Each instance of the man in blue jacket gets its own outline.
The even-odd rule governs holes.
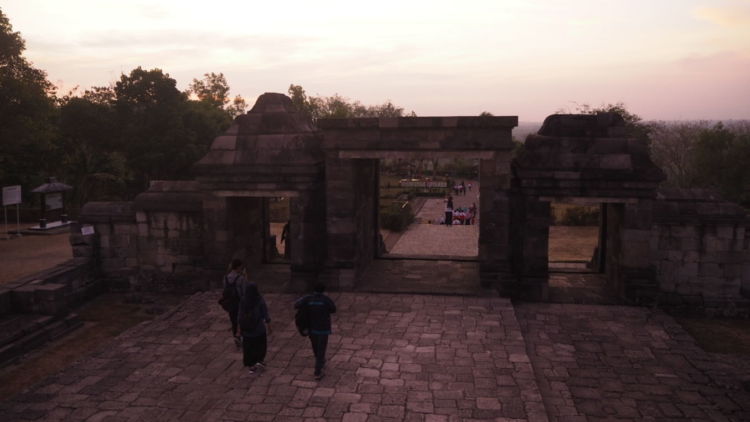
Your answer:
[[[315,379],[320,380],[323,376],[323,369],[326,360],[325,357],[328,341],[328,336],[332,333],[331,328],[331,319],[330,315],[336,312],[336,307],[334,301],[324,294],[325,289],[325,285],[321,283],[317,283],[314,287],[314,293],[303,297],[297,300],[294,305],[295,309],[301,309],[306,312],[309,326],[309,336],[315,357]]]

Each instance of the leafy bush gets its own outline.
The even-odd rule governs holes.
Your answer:
[[[592,207],[578,206],[576,207],[571,207],[565,210],[563,217],[557,222],[558,225],[571,226],[597,226],[599,223],[599,216],[600,212],[597,207]]]
[[[401,232],[407,229],[410,224],[414,221],[414,215],[409,202],[402,203],[394,202],[391,205],[380,210],[380,219],[381,227],[396,232]]]

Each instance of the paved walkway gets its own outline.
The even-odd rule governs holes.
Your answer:
[[[77,363],[8,402],[0,403],[0,420],[89,421],[217,421],[300,421],[447,421],[470,420],[547,420],[511,302],[498,298],[360,294],[333,294],[339,309],[330,343],[327,376],[318,383],[312,377],[312,354],[308,343],[296,333],[292,321],[292,295],[267,294],[275,331],[270,340],[267,372],[259,375],[246,374],[228,334],[226,318],[216,303],[218,291],[194,296],[172,313],[153,322],[137,326],[115,339],[109,348]]]
[[[750,393],[743,391],[733,367],[703,352],[669,316],[650,309],[577,305],[522,304],[515,308],[503,298],[347,293],[333,295],[339,306],[330,343],[327,376],[317,383],[312,376],[312,354],[307,341],[296,333],[292,320],[293,295],[267,294],[275,331],[270,339],[267,371],[250,376],[241,366],[241,357],[229,338],[226,317],[216,303],[219,292],[196,294],[171,313],[128,330],[99,351],[6,402],[0,402],[0,420],[6,422],[26,420],[53,421],[426,421],[591,421],[750,420]]]
[[[390,251],[390,255],[431,256],[478,257],[478,225],[457,225],[451,226],[432,224],[415,224],[411,225],[407,231],[402,234],[398,241]]]
[[[358,284],[357,290],[365,292],[430,294],[453,295],[496,296],[496,291],[482,289],[479,282],[479,264],[475,261],[422,260],[414,259],[377,259],[370,264]]]
[[[733,367],[720,358],[703,352],[686,332],[670,317],[659,311],[633,307],[541,304],[522,304],[515,309],[523,329],[528,350],[551,421],[577,421],[622,420],[645,421],[750,421],[750,393],[744,391]]]

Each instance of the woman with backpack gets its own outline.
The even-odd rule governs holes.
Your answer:
[[[227,313],[230,320],[232,333],[237,347],[241,345],[238,329],[237,320],[237,315],[239,310],[240,298],[240,286],[247,282],[244,271],[244,264],[242,260],[234,259],[230,265],[230,270],[225,276],[223,282],[223,292],[219,303]]]
[[[267,336],[270,331],[270,325],[271,320],[268,312],[268,308],[264,298],[260,295],[257,284],[247,282],[240,285],[240,301],[237,320],[242,337],[243,363],[251,374],[263,369],[266,366],[264,361],[267,349]]]

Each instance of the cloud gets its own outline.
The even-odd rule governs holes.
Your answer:
[[[725,28],[731,28],[746,29],[750,27],[750,2],[736,3],[718,7],[706,7],[698,8],[693,11],[694,16]]]

